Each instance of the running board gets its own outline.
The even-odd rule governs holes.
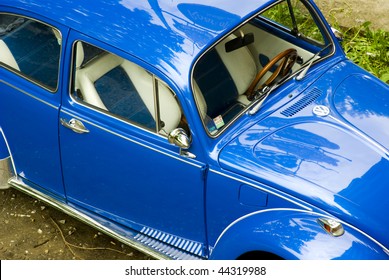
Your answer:
[[[198,256],[193,255],[161,241],[150,237],[146,237],[143,233],[138,232],[119,226],[115,223],[104,221],[105,226],[88,215],[76,209],[65,203],[55,200],[49,196],[33,188],[17,178],[13,177],[8,182],[12,187],[30,196],[35,198],[60,211],[74,218],[119,241],[153,258],[163,260],[175,259],[194,260],[203,260]],[[113,230],[112,228],[116,228],[118,230]]]

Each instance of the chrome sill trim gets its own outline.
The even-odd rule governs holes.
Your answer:
[[[135,249],[156,259],[163,260],[168,260],[173,259],[160,252],[154,250],[148,246],[145,245],[135,239],[126,238],[121,235],[117,232],[101,224],[85,214],[64,203],[57,201],[50,197],[34,189],[26,184],[20,180],[14,177],[7,182],[14,188],[24,193],[41,201],[58,210],[85,223],[103,233],[114,238],[119,241]]]

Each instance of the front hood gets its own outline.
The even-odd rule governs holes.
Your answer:
[[[222,168],[239,173],[270,185],[323,209],[365,231],[387,247],[389,246],[389,239],[385,231],[388,227],[389,221],[388,209],[389,197],[389,91],[387,86],[365,74],[359,68],[348,62],[343,62],[329,71],[315,83],[288,103],[254,125],[231,142],[222,151],[219,158]],[[355,71],[345,75],[345,70],[350,68]]]

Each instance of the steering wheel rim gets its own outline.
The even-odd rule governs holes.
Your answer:
[[[255,78],[250,85],[246,92],[247,97],[249,100],[253,100],[255,89],[259,82],[268,71],[281,60],[283,60],[274,72],[266,81],[262,86],[269,86],[278,76],[285,77],[289,72],[292,68],[297,59],[297,49],[290,48],[280,53],[276,56],[263,67],[257,74]]]

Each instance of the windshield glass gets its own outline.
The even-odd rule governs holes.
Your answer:
[[[280,1],[266,9],[260,14],[225,38],[215,46],[203,54],[196,64],[193,74],[193,89],[200,116],[209,135],[214,136],[218,135],[254,103],[264,102],[267,97],[274,92],[277,86],[304,68],[309,69],[312,63],[331,52],[331,41],[321,22],[317,17],[312,7],[302,0],[285,0]]]

